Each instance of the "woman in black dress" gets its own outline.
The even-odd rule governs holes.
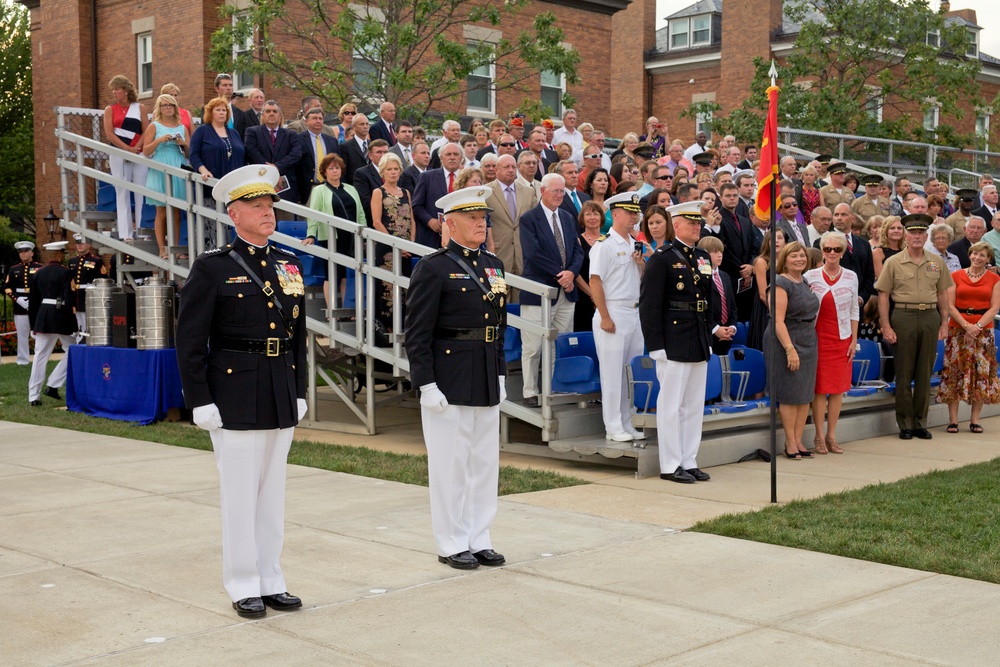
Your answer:
[[[757,293],[757,297],[753,302],[747,338],[747,347],[763,351],[763,342],[764,332],[769,323],[768,291],[769,283],[769,275],[771,263],[770,252],[771,243],[770,232],[766,232],[762,240],[760,253],[753,263],[754,287]],[[786,242],[783,230],[777,230],[776,248],[779,254]]]
[[[579,298],[574,313],[574,331],[592,331],[595,308],[591,295],[589,280],[589,252],[600,237],[600,229],[604,221],[604,212],[601,205],[591,200],[583,203],[578,218],[580,230],[580,241],[584,251],[583,263],[576,279],[576,286],[579,291]]]

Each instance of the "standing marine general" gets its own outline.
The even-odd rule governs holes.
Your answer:
[[[69,269],[73,277],[74,300],[74,307],[78,330],[81,334],[87,331],[86,320],[86,298],[87,290],[96,279],[108,277],[108,269],[104,265],[100,256],[95,253],[89,240],[80,234],[74,235],[78,255],[69,261]]]
[[[903,217],[905,247],[886,261],[875,287],[879,295],[879,311],[884,341],[893,345],[896,383],[895,400],[899,438],[906,440],[914,438],[931,439],[933,435],[926,429],[930,395],[930,381],[937,350],[937,341],[947,339],[950,318],[948,291],[955,284],[944,261],[938,254],[926,251],[927,230],[933,219],[928,214],[914,213]],[[890,316],[890,299],[895,302]]]
[[[57,400],[61,399],[57,389],[65,384],[67,374],[69,346],[75,343],[76,322],[73,312],[74,298],[71,273],[62,263],[65,257],[66,241],[48,243],[44,245],[46,264],[29,278],[28,314],[31,330],[35,333],[36,347],[29,380],[28,395],[29,403],[33,406],[39,406],[48,360],[57,342],[61,342],[64,355],[48,378],[44,394]]]
[[[41,263],[34,261],[34,252],[35,244],[29,241],[19,241],[13,245],[18,252],[20,262],[9,269],[6,279],[4,288],[7,295],[13,302],[13,311],[15,328],[17,335],[17,365],[26,365],[30,364],[30,351],[29,334],[31,330],[28,313],[29,282],[32,275],[42,267]]]
[[[279,611],[302,607],[300,598],[289,595],[279,560],[283,542],[286,463],[295,427],[306,411],[305,393],[307,372],[303,274],[301,262],[291,253],[268,242],[276,227],[273,203],[279,199],[274,187],[280,176],[274,165],[250,165],[226,174],[213,188],[213,199],[224,203],[238,235],[231,245],[207,251],[195,261],[181,294],[176,340],[178,361],[186,405],[192,409],[195,424],[210,433],[220,478],[224,585],[240,617],[264,617],[266,605]]]
[[[642,330],[649,355],[656,363],[656,374],[660,385],[656,417],[661,478],[681,483],[710,480],[709,474],[699,469],[696,460],[702,433],[704,399],[712,334],[728,341],[736,331],[732,326],[720,331],[713,314],[717,310],[711,258],[707,252],[697,247],[702,226],[701,200],[669,206],[675,235],[674,243],[661,245],[648,261],[641,285],[639,308]]]
[[[495,256],[479,249],[486,237],[487,198],[492,191],[484,185],[457,190],[438,199],[434,205],[443,211],[451,236],[448,247],[426,256],[415,266],[407,296],[405,342],[413,385],[420,387],[421,416],[428,461],[432,527],[440,562],[462,570],[504,564],[505,557],[493,550],[490,531],[497,509],[499,454],[500,403],[506,398],[505,381],[506,368],[503,344],[506,319],[504,264]]]

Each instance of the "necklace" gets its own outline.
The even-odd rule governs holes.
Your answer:
[[[836,274],[832,275],[828,273],[824,265],[823,271],[827,278],[831,280],[836,280],[841,274],[843,270],[842,267],[838,266],[838,270]]]
[[[227,133],[227,136],[221,138],[226,148],[226,152],[227,160],[231,158],[233,149],[232,144]]]
[[[970,267],[966,269],[967,276],[973,280],[977,280],[983,276],[986,272],[985,268],[980,272],[976,274],[972,274],[972,268]]]

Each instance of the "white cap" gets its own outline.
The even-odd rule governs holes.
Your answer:
[[[59,241],[57,242],[53,242],[47,243],[43,245],[44,250],[49,251],[65,251],[69,241]]]
[[[35,244],[30,241],[19,241],[14,244],[15,249],[19,251],[28,250],[32,250],[35,248]]]
[[[641,212],[640,197],[637,192],[624,192],[605,199],[604,203],[609,210],[617,208],[627,211],[637,213]]]
[[[255,164],[242,167],[227,174],[213,187],[212,197],[226,206],[237,200],[250,200],[269,195],[275,202],[280,199],[275,190],[275,186],[280,178],[278,169],[271,165],[259,165]]]
[[[672,216],[686,217],[687,218],[701,220],[703,217],[701,213],[701,207],[707,203],[700,200],[685,202],[670,206],[666,210]]]
[[[486,199],[492,191],[488,186],[474,186],[457,190],[438,199],[434,204],[445,214],[456,212],[483,211],[493,211],[486,203]]]
[[[753,177],[755,177],[755,172],[751,169],[745,169],[736,171],[733,175],[734,182],[738,177],[746,175]]]

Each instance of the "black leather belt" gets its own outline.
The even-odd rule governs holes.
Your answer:
[[[707,310],[708,306],[707,300],[700,300],[693,302],[668,302],[668,309],[672,310],[683,311],[703,312]]]
[[[989,310],[985,308],[980,309],[968,308],[959,310],[960,313],[971,315],[981,315],[986,313]]]
[[[265,355],[269,357],[274,357],[286,354],[292,351],[292,340],[287,338],[250,339],[223,337],[213,337],[212,342],[213,348],[227,351]]]
[[[436,327],[434,331],[434,337],[437,339],[493,342],[498,339],[499,331],[499,327],[493,326],[471,329],[456,329],[444,327]]]

